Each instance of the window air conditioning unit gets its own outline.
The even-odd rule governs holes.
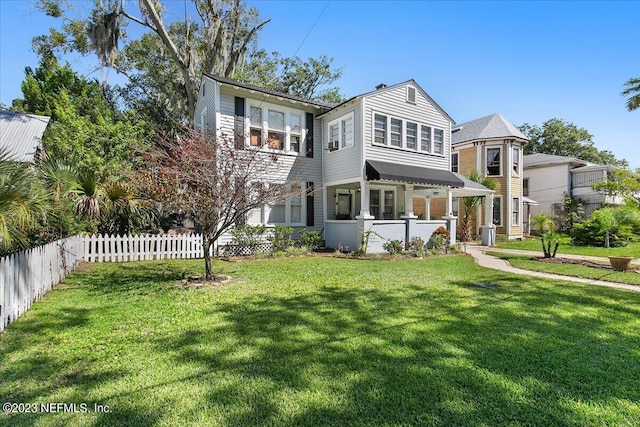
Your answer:
[[[338,150],[339,146],[339,141],[329,141],[328,144],[328,149],[329,151],[333,151]]]

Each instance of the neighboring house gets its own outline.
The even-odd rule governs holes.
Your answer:
[[[495,114],[457,125],[452,131],[452,151],[451,155],[452,171],[468,176],[472,171],[477,171],[482,175],[496,179],[495,194],[485,202],[490,208],[478,206],[473,225],[478,235],[480,225],[489,222],[487,216],[490,211],[497,235],[503,235],[510,239],[521,238],[528,232],[528,205],[536,202],[523,196],[523,178],[522,159],[523,147],[529,139],[516,127],[499,114]],[[437,199],[432,202],[431,212],[441,213],[441,204]],[[459,215],[463,215],[464,203],[457,203]]]
[[[357,250],[362,242],[363,231],[369,231],[368,252],[381,252],[384,241],[396,239],[406,241],[415,235],[427,240],[438,227],[447,226],[455,239],[456,219],[452,214],[453,197],[471,194],[487,194],[492,192],[450,171],[451,131],[454,121],[413,79],[393,86],[380,85],[373,91],[352,98],[336,106],[300,98],[205,74],[196,109],[196,127],[210,126],[221,137],[233,136],[237,148],[271,150],[282,155],[278,172],[267,178],[272,182],[287,182],[301,192],[281,205],[264,207],[251,213],[247,223],[274,225],[285,224],[297,229],[312,228],[323,231],[327,247]],[[414,213],[413,198],[425,198],[435,193],[444,195],[445,209],[441,218],[419,220]],[[229,238],[222,238],[219,244],[227,243]]]
[[[35,156],[41,146],[41,142],[42,136],[49,122],[50,117],[27,114],[22,114],[0,110],[0,150],[7,152],[12,160],[24,162],[33,162]]]
[[[539,205],[532,209],[532,213],[541,213],[550,214],[556,217],[562,213],[564,196],[570,196],[583,202],[586,218],[592,212],[604,205],[617,205],[623,203],[623,198],[610,196],[595,190],[591,187],[592,184],[606,180],[608,175],[614,171],[615,167],[599,165],[571,157],[538,153],[524,156],[524,182],[525,192],[532,198],[538,201]]]

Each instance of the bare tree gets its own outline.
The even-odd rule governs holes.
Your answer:
[[[147,157],[147,166],[142,173],[141,181],[151,199],[164,204],[166,208],[187,212],[202,229],[206,280],[212,280],[211,259],[211,247],[218,238],[237,224],[243,224],[250,210],[264,206],[283,203],[292,192],[290,182],[297,181],[291,174],[283,180],[275,177],[283,176],[282,171],[287,169],[282,155],[264,148],[237,149],[234,145],[234,141],[223,137],[217,138],[212,131],[186,131],[188,136],[179,140],[165,141]]]

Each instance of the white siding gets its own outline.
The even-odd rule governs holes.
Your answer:
[[[202,112],[206,109],[207,124],[212,130],[216,130],[215,115],[215,87],[216,83],[208,78],[204,76],[202,84],[206,86],[205,96],[202,96],[203,87],[201,87],[195,109],[194,118],[195,129],[200,129],[200,123]]]
[[[531,214],[543,213],[548,214],[553,214],[552,205],[555,203],[562,203],[565,194],[570,192],[569,182],[570,178],[570,173],[567,163],[560,165],[551,165],[544,167],[524,169],[524,177],[528,178],[529,192],[527,197],[539,202],[539,206],[531,206]]]
[[[341,181],[352,179],[356,181],[362,178],[363,172],[361,156],[362,148],[362,125],[361,102],[356,102],[355,105],[345,108],[340,108],[333,112],[331,112],[322,118],[322,147],[325,166],[325,182],[332,183],[330,182]],[[328,129],[329,123],[353,112],[354,124],[354,143],[352,147],[342,148],[338,150],[330,152],[327,150],[329,140]]]
[[[450,132],[450,120],[426,98],[420,90],[416,91],[416,104],[406,102],[406,85],[399,86],[380,90],[379,93],[374,92],[366,97],[364,117],[364,129],[365,155],[366,159],[405,164],[407,165],[449,170],[451,137]],[[397,148],[373,145],[373,113],[377,113],[443,130],[444,138],[442,155],[421,153],[416,151]]]

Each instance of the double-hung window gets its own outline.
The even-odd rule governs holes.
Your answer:
[[[302,119],[301,115],[292,113],[289,117],[290,131],[289,133],[290,137],[290,145],[289,150],[298,153],[300,152],[301,139],[302,131]]]
[[[402,147],[402,120],[393,118],[391,118],[390,123],[390,145],[397,147]]]
[[[451,171],[454,172],[458,173],[459,171],[459,153],[452,153],[451,158]]]
[[[516,197],[515,196],[512,200],[513,205],[512,210],[512,225],[519,225],[520,221],[520,199]]]
[[[501,148],[486,148],[486,176],[501,176]]]
[[[406,124],[406,148],[409,149],[415,150],[417,146],[416,144],[417,138],[417,130],[418,126],[416,123],[408,122]]]
[[[294,183],[287,187],[289,194],[287,198],[278,204],[270,205],[269,208],[268,223],[273,224],[301,224],[303,221],[303,200],[302,185],[299,183]]]
[[[334,151],[338,149],[354,146],[354,118],[353,113],[350,113],[329,123],[328,128],[328,138],[329,136],[328,147],[329,151]]]
[[[421,126],[421,151],[427,152],[431,152],[432,148],[431,139],[431,127],[422,125],[424,126]]]
[[[493,216],[493,224],[499,227],[502,226],[502,198],[500,197],[495,197],[493,200],[492,210]]]
[[[284,149],[285,137],[285,126],[284,113],[279,111],[268,109],[268,147],[273,149],[282,150]]]
[[[349,147],[353,146],[353,116],[348,116],[350,117],[344,118],[341,122],[342,133],[341,144],[341,148]]]
[[[387,117],[379,114],[375,114],[374,119],[374,142],[378,144],[386,144],[387,134]]]
[[[290,209],[290,223],[302,223],[302,188],[300,184],[291,184]]]
[[[262,113],[262,109],[258,107],[250,106],[250,145],[259,147],[262,146],[262,130],[263,126]]]
[[[512,167],[514,176],[519,176],[520,155],[520,148],[518,147],[513,147],[513,154]]]
[[[444,131],[440,129],[434,129],[434,153],[439,154],[443,154],[443,153]]]

